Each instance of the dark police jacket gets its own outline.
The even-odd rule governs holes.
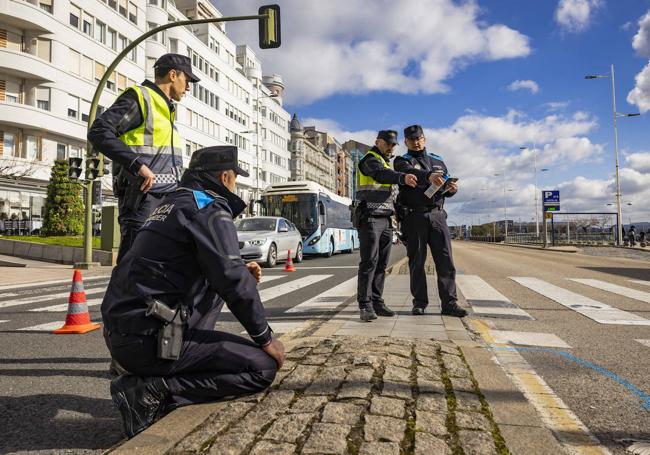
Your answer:
[[[145,315],[147,299],[156,298],[174,309],[183,304],[192,313],[204,307],[205,299],[212,299],[215,293],[225,300],[228,307],[256,343],[263,345],[271,340],[271,330],[267,322],[255,280],[240,257],[237,237],[233,219],[247,206],[241,199],[216,182],[207,180],[205,174],[186,171],[177,190],[166,195],[159,207],[152,212],[139,232],[133,245],[113,272],[101,308],[103,320],[108,330],[117,333],[142,334],[155,334],[162,325],[157,319]]]
[[[399,172],[414,174],[418,177],[418,187],[412,188],[403,184],[399,184],[399,191],[397,202],[408,207],[417,209],[438,207],[442,208],[445,197],[451,197],[454,193],[448,192],[441,196],[442,189],[437,192],[433,198],[428,198],[424,193],[430,185],[428,179],[431,173],[437,171],[441,171],[446,178],[448,175],[448,170],[441,156],[423,151],[421,152],[410,150],[405,154],[394,159],[394,169]]]

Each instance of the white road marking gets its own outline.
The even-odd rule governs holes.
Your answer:
[[[55,330],[60,328],[64,325],[64,321],[57,321],[55,322],[51,322],[33,326],[17,329],[15,330],[22,331],[48,331]]]
[[[296,268],[302,270],[309,270],[330,269],[358,269],[358,265],[352,266],[316,266],[308,267],[310,266],[304,267],[299,265],[295,265]]]
[[[4,293],[0,294],[0,298],[14,297],[20,295],[17,293],[9,292],[11,293]]]
[[[320,281],[331,277],[333,275],[309,275],[289,282],[285,283],[262,290],[259,291],[260,297],[263,303],[274,298],[276,298],[289,293],[303,288]],[[221,313],[232,313],[225,304]]]
[[[69,285],[72,281],[72,276],[70,279],[58,280],[54,280],[38,282],[32,282],[20,284],[6,285],[0,286],[0,291],[8,289],[15,290],[27,288],[38,287],[54,284],[63,284],[68,283]],[[84,278],[84,282],[94,281],[99,280],[105,279],[106,280],[110,279],[110,276],[96,276]]]
[[[490,332],[497,343],[508,344],[532,346],[554,347],[563,348],[571,348],[571,346],[569,345],[556,335],[551,333],[526,332],[518,331],[509,331],[491,330]]]
[[[68,303],[60,304],[46,307],[33,309],[29,310],[31,312],[66,312],[68,308]],[[87,305],[88,307],[102,304],[103,297],[99,298],[87,300]]]
[[[0,308],[5,308],[14,306],[25,305],[69,297],[70,292],[64,292],[60,293],[39,296],[37,297],[27,297],[25,298],[0,302]],[[100,293],[104,293],[106,289],[105,287],[100,287],[102,288],[97,288],[86,290],[85,292],[86,296]]]
[[[9,322],[9,320],[0,320],[0,323]]]
[[[263,275],[261,279],[261,283],[265,283],[279,279],[286,277],[283,275]]]
[[[529,277],[509,277],[514,281],[552,300],[597,322],[604,324],[635,325],[650,325],[650,321],[634,314],[623,311],[600,302],[551,284],[537,278]]]
[[[645,346],[650,347],[650,339],[637,339],[634,341],[636,341]]]
[[[529,319],[534,319],[528,313],[515,305],[506,297],[490,285],[477,275],[456,275],[456,283],[469,304],[470,304],[475,315],[514,317]]]
[[[627,280],[629,281],[638,284],[647,285],[645,286],[650,286],[650,281],[638,280]]]
[[[287,310],[286,313],[313,312],[318,312],[330,310],[344,302],[350,297],[356,294],[358,277],[354,277],[314,297]]]
[[[298,329],[303,326],[304,322],[277,322],[269,321],[269,324],[272,329],[274,333],[279,334],[286,333],[291,331],[295,329]],[[242,334],[246,334],[247,332],[245,330],[239,333]]]
[[[650,293],[633,289],[599,280],[593,279],[582,279],[572,278],[569,280],[576,282],[599,289],[636,300],[638,300],[646,303],[650,303]]]

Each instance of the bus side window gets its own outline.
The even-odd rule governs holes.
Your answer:
[[[318,205],[319,207],[319,212],[321,224],[324,225],[327,223],[325,207],[322,201],[319,201]]]

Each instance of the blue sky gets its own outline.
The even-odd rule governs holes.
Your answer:
[[[505,171],[509,218],[531,220],[534,215],[534,180],[532,151],[521,151],[518,147],[536,144],[539,166],[550,170],[539,174],[540,189],[561,189],[563,206],[575,211],[608,211],[606,204],[614,201],[614,161],[610,79],[584,80],[586,73],[608,74],[610,63],[615,65],[618,112],[643,112],[641,117],[619,119],[619,143],[625,220],[650,220],[650,130],[646,111],[650,111],[650,0],[487,0],[465,1],[443,0],[333,0],[325,3],[308,0],[281,0],[283,41],[281,49],[258,51],[266,73],[278,72],[285,79],[285,109],[297,113],[303,122],[331,132],[340,142],[353,138],[370,144],[379,128],[399,129],[416,122],[425,127],[428,149],[444,156],[452,172],[460,178],[460,193],[448,204],[452,222],[468,222],[472,217],[487,221],[490,204],[501,207],[498,217],[503,218],[503,175]],[[257,9],[261,2],[212,0],[225,15],[246,14]],[[228,32],[236,42],[246,42],[256,50],[254,25],[229,24]]]

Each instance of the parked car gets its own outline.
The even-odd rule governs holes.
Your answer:
[[[302,262],[303,256],[302,236],[294,224],[285,218],[279,217],[267,217],[259,216],[240,219],[235,222],[239,243],[240,255],[246,261],[256,261],[267,267],[274,267],[279,260],[286,260],[289,249],[295,262]]]

